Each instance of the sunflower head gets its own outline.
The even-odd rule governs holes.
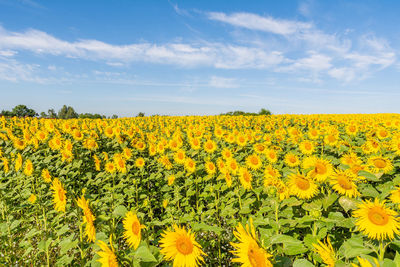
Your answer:
[[[173,260],[173,266],[192,266],[196,267],[200,265],[200,263],[204,261],[203,255],[207,255],[202,251],[200,244],[196,243],[195,236],[190,230],[186,231],[184,227],[180,227],[174,224],[173,230],[165,230],[160,241],[161,253],[167,261]]]
[[[380,202],[377,198],[374,202],[368,201],[363,201],[363,203],[359,205],[358,209],[353,212],[353,216],[357,218],[356,225],[358,228],[360,230],[370,238],[379,240],[388,239],[393,239],[395,234],[399,234],[399,230],[400,224],[397,217],[398,213],[385,206],[385,201]]]
[[[129,211],[125,216],[124,221],[123,219],[124,231],[124,237],[127,241],[130,247],[133,247],[133,249],[137,249],[140,243],[141,239],[141,229],[145,229],[145,226],[141,224],[136,214],[135,214],[131,211]]]

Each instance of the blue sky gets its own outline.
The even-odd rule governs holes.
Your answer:
[[[88,1],[76,1],[0,0],[0,109],[9,109],[18,104],[25,104],[39,112],[53,108],[57,111],[64,104],[71,105],[79,113],[94,112],[108,115],[133,116],[140,112],[151,114],[183,115],[187,114],[208,115],[237,110],[255,112],[264,107],[276,114],[291,113],[357,113],[400,112],[400,82],[400,15],[400,1],[235,1]]]

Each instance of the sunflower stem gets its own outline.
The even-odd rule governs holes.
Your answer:
[[[379,253],[378,257],[380,262],[384,260],[384,256],[386,247],[386,244],[385,247],[383,243],[385,242],[382,240],[380,241],[379,242]]]

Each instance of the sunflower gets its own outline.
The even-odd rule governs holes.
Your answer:
[[[138,216],[131,211],[128,211],[123,220],[124,232],[124,237],[129,245],[131,247],[135,250],[137,249],[140,243],[141,239],[141,229],[145,229],[145,226],[141,224],[137,217]]]
[[[352,267],[379,267],[380,265],[377,259],[375,258],[373,258],[374,263],[375,265],[372,264],[369,260],[361,258],[357,256],[357,260],[358,260],[360,265],[359,266],[353,263],[352,262]]]
[[[238,172],[239,168],[239,166],[237,162],[233,157],[232,159],[228,160],[227,165],[228,170],[234,175]]]
[[[200,142],[199,138],[190,138],[189,142],[191,146],[191,148],[195,150],[199,150],[201,147],[201,140]]]
[[[185,162],[186,157],[185,152],[184,150],[180,149],[174,153],[174,161],[179,164],[184,164]]]
[[[231,187],[233,180],[232,182],[232,177],[230,173],[229,172],[225,172],[224,174],[223,172],[223,176],[228,187]]]
[[[139,168],[143,168],[145,164],[145,160],[141,157],[140,157],[136,159],[135,162],[135,166]]]
[[[31,194],[29,198],[28,197],[28,201],[32,204],[34,204],[36,202],[37,198],[35,194]]]
[[[286,154],[284,158],[284,162],[290,167],[295,167],[299,165],[300,164],[300,160],[299,159],[294,153],[290,152],[291,153]]]
[[[117,258],[113,250],[113,248],[111,244],[112,249],[110,249],[107,245],[107,244],[102,241],[98,241],[98,244],[101,249],[102,250],[96,253],[101,257],[97,261],[101,263],[102,267],[117,267],[118,265]]]
[[[34,168],[32,163],[30,159],[29,159],[25,162],[24,173],[27,176],[31,176],[34,170]]]
[[[303,199],[309,199],[316,195],[318,192],[318,186],[310,179],[298,173],[296,174],[292,174],[288,176],[289,180],[288,185],[291,195],[295,195],[300,198]]]
[[[252,183],[251,185],[252,179],[252,175],[247,168],[241,167],[239,170],[239,179],[242,185],[245,189],[251,189],[252,187]]]
[[[373,156],[375,157],[370,157],[368,160],[368,166],[369,166],[371,171],[375,173],[383,172],[384,173],[389,173],[393,168],[393,166],[391,162],[388,158],[380,156]]]
[[[105,168],[106,172],[110,173],[114,173],[116,169],[116,167],[114,163],[110,161],[105,164]]]
[[[98,159],[97,155],[93,155],[94,163],[95,163],[95,167],[96,171],[100,171],[101,169],[101,162],[99,158]]]
[[[357,218],[356,225],[358,228],[360,230],[370,238],[375,239],[382,240],[387,238],[389,239],[393,239],[395,234],[399,234],[400,223],[398,222],[397,213],[389,208],[385,207],[385,201],[380,202],[377,198],[374,202],[368,201],[363,201],[363,203],[359,205],[358,209],[353,212],[353,216]]]
[[[193,173],[196,169],[196,162],[192,159],[188,157],[185,161],[185,162],[184,166],[188,173]]]
[[[171,186],[174,182],[176,178],[175,175],[170,175],[168,178],[168,185]]]
[[[115,165],[117,170],[122,173],[126,173],[127,170],[126,165],[125,159],[119,154],[115,154],[113,158],[114,164]]]
[[[337,169],[329,181],[332,186],[334,190],[340,194],[345,195],[350,198],[357,196],[361,194],[358,192],[356,184],[353,181],[357,179],[357,175],[356,175],[348,169],[344,171],[342,170]]]
[[[400,204],[400,186],[397,186],[395,189],[390,192],[390,197],[389,197],[392,202],[392,203],[399,204]]]
[[[224,148],[221,153],[223,158],[226,160],[231,159],[233,157],[233,153],[228,148]]]
[[[66,200],[66,192],[62,186],[58,178],[54,178],[51,188],[54,192],[53,193],[53,201],[55,206],[55,210],[61,212],[65,212]]]
[[[318,244],[312,244],[314,249],[314,252],[318,254],[321,258],[324,263],[329,267],[334,267],[335,265],[336,259],[335,252],[328,237],[325,242],[318,241]]]
[[[230,252],[237,258],[232,259],[232,263],[240,263],[242,267],[272,267],[272,264],[269,260],[270,255],[264,249],[258,245],[258,242],[255,230],[251,217],[249,223],[245,229],[241,223],[236,227],[236,231],[233,232],[235,237],[238,239],[239,243],[230,243],[235,250]]]
[[[238,145],[243,147],[244,146],[247,144],[247,139],[246,135],[242,134],[239,134],[236,138],[236,142]]]
[[[261,159],[256,155],[258,154],[252,154],[246,158],[246,165],[253,170],[258,170],[262,165]]]
[[[278,158],[277,153],[274,149],[268,149],[265,154],[267,159],[270,163],[273,163],[277,162]]]
[[[358,164],[361,164],[362,162],[359,158],[354,152],[350,152],[349,154],[346,154],[342,156],[340,160],[342,164],[346,165],[351,166]]]
[[[316,180],[321,182],[326,180],[328,176],[330,176],[333,172],[333,168],[329,161],[315,157],[307,157],[303,162],[303,168],[306,169],[311,169],[308,174],[312,178]]]
[[[172,230],[168,230],[164,231],[161,235],[162,237],[160,241],[161,253],[167,261],[173,260],[173,266],[178,267],[183,267],[190,266],[195,267],[199,266],[201,262],[204,262],[203,255],[207,255],[202,251],[200,244],[195,241],[195,235],[191,231],[187,231],[182,227],[174,225]]]
[[[214,153],[214,152],[217,148],[217,147],[216,143],[212,140],[207,140],[204,144],[204,150],[208,153]]]
[[[17,172],[21,169],[23,162],[23,161],[22,157],[20,153],[19,154],[18,152],[17,157],[15,160],[15,171]]]
[[[83,210],[84,217],[83,218],[83,223],[81,224],[85,224],[85,234],[87,238],[88,242],[93,242],[97,239],[95,238],[96,234],[94,224],[95,217],[91,211],[89,207],[89,201],[85,199],[84,195],[83,194],[82,197],[77,199],[77,203],[79,207]],[[84,194],[85,190],[83,193]]]
[[[214,163],[210,161],[206,161],[208,162],[205,162],[205,169],[208,175],[213,176],[216,172],[216,167]]]
[[[19,150],[23,150],[26,147],[27,143],[23,140],[16,138],[14,138],[13,143],[15,148]]]

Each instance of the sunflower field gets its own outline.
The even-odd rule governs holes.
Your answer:
[[[121,119],[76,119],[66,120],[27,118],[0,118],[0,266],[244,266],[248,267],[279,266],[400,266],[400,114],[351,115],[205,116],[125,118]]]

